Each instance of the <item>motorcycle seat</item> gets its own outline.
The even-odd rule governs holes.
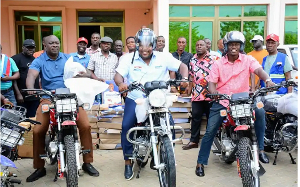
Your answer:
[[[242,101],[250,99],[249,98],[249,93],[247,92],[242,92],[240,93],[232,94],[231,99],[233,101]]]
[[[146,82],[144,86],[145,90],[148,92],[150,92],[156,89],[168,89],[168,87],[165,81],[154,81],[150,82]]]

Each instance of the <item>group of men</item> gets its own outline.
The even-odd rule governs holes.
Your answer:
[[[171,87],[171,92],[179,92],[183,96],[192,96],[192,118],[190,143],[182,147],[184,150],[198,148],[201,118],[203,114],[206,114],[208,121],[207,129],[202,141],[196,168],[196,175],[204,177],[204,167],[207,163],[213,139],[223,119],[219,114],[227,105],[216,103],[210,104],[209,99],[204,96],[208,93],[218,93],[229,94],[241,92],[249,92],[249,77],[259,76],[261,86],[271,86],[283,79],[290,79],[291,64],[284,54],[277,52],[276,48],[279,44],[279,36],[272,34],[267,36],[267,54],[262,48],[263,38],[256,36],[251,40],[254,47],[253,56],[242,54],[245,43],[245,38],[242,33],[236,31],[228,32],[224,38],[218,41],[218,52],[211,51],[211,41],[207,39],[196,41],[196,54],[194,55],[185,51],[187,40],[183,37],[178,38],[177,44],[178,48],[174,53],[163,52],[165,45],[165,40],[163,36],[156,37],[153,31],[147,28],[140,29],[135,37],[131,36],[126,39],[127,54],[123,53],[123,46],[122,41],[118,40],[114,42],[115,54],[109,52],[114,41],[109,37],[101,38],[99,33],[93,33],[91,37],[91,45],[88,49],[88,40],[82,37],[77,40],[77,52],[69,54],[60,52],[60,42],[58,38],[52,35],[43,38],[43,44],[44,50],[38,54],[34,54],[35,48],[35,42],[30,39],[24,41],[22,52],[10,58],[3,54],[1,49],[2,70],[1,83],[1,101],[25,106],[28,110],[28,117],[36,116],[41,125],[35,127],[33,133],[34,167],[36,171],[27,178],[27,182],[32,182],[46,175],[46,170],[44,166],[44,161],[38,156],[44,153],[44,140],[49,124],[49,114],[41,111],[42,104],[50,103],[47,99],[40,100],[30,93],[23,93],[19,90],[25,89],[42,88],[48,90],[52,90],[65,87],[63,79],[64,66],[69,57],[73,55],[73,61],[81,64],[87,69],[87,73],[80,74],[79,77],[88,77],[101,81],[114,80],[120,91],[125,91],[134,80],[143,83],[148,81],[172,79],[183,80],[191,80],[190,84],[182,82],[179,88]],[[141,91],[132,91],[126,96],[124,115],[122,125],[122,146],[125,163],[124,177],[129,181],[133,176],[132,164],[127,155],[132,153],[132,145],[126,140],[126,132],[136,124],[135,109],[136,104],[134,100],[142,96]],[[84,149],[91,149],[90,153],[83,155],[83,170],[93,176],[99,176],[99,172],[91,165],[93,158],[91,131],[86,112],[80,106],[79,113],[78,128]],[[257,109],[256,114],[255,130],[258,138],[260,152],[259,157],[264,164],[270,162],[264,152],[263,140],[265,127],[264,109]],[[253,92],[258,81],[252,81],[250,87]],[[274,74],[281,75],[280,80],[278,77],[272,78]]]

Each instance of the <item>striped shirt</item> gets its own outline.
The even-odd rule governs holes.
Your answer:
[[[98,52],[101,52],[101,49],[99,48],[96,50],[94,50],[90,47],[86,49],[86,54],[90,55],[90,57],[93,53],[94,54]]]
[[[116,55],[110,52],[109,53],[108,57],[105,57],[102,53],[101,51],[100,51],[90,56],[91,57],[88,65],[88,69],[94,71],[94,74],[99,78],[101,78],[105,80],[113,80],[116,72],[115,69],[117,68],[118,64],[118,59]]]

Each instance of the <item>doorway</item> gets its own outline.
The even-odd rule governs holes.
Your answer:
[[[91,45],[91,35],[96,32],[100,34],[101,36],[100,30],[100,26],[94,25],[96,26],[92,26],[88,25],[89,26],[83,25],[79,25],[79,37],[85,37],[88,41],[89,42],[87,47],[90,47]]]

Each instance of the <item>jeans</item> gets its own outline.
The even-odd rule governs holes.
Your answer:
[[[135,111],[136,104],[135,101],[129,98],[126,98],[125,102],[125,106],[123,119],[122,123],[121,142],[121,144],[123,152],[124,160],[128,160],[130,158],[127,156],[132,155],[133,149],[133,145],[127,140],[126,135],[129,129],[130,129],[136,125],[137,121]],[[170,126],[174,126],[174,122],[171,113],[170,116]],[[172,133],[173,139],[175,139],[175,131],[172,130],[172,128],[171,127]],[[133,133],[131,133],[130,137],[132,140],[133,136]]]
[[[36,115],[36,113],[38,106],[39,108],[40,100],[33,100],[31,101],[24,101],[23,103],[17,104],[24,107],[27,109],[26,117],[28,118],[37,116]]]
[[[218,129],[222,123],[224,117],[220,116],[220,110],[222,110],[226,109],[224,106],[216,102],[214,102],[210,110],[210,113],[207,127],[206,132],[201,142],[201,146],[199,151],[197,163],[207,165],[210,152],[213,141]],[[260,150],[264,150],[264,137],[266,124],[265,119],[265,111],[262,107],[262,109],[255,109],[255,115],[256,119],[254,125],[259,147]]]
[[[17,106],[17,103],[15,97],[14,92],[15,91],[11,90],[8,92],[3,94],[1,93],[4,97],[8,99],[11,103],[13,103],[14,106]]]

